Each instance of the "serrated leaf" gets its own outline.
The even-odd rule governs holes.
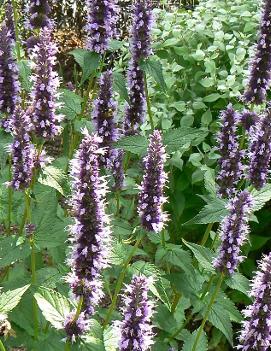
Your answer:
[[[240,273],[238,272],[234,274],[225,281],[228,286],[232,289],[238,290],[248,296],[248,294],[250,290],[250,281],[244,276]]]
[[[31,90],[32,84],[30,79],[31,75],[31,73],[30,62],[27,60],[21,60],[18,62],[19,74],[22,87],[22,88],[28,92]]]
[[[231,321],[238,323],[239,323],[243,320],[243,316],[242,315],[237,308],[233,302],[228,298],[224,292],[220,292],[220,293],[215,303],[215,305],[218,305],[228,311],[229,315]]]
[[[60,194],[64,195],[64,192],[62,186],[60,185],[66,178],[66,176],[62,170],[51,165],[46,165],[42,170],[42,172],[39,177],[38,180],[41,184],[49,186],[57,190]]]
[[[76,118],[76,116],[80,114],[81,112],[81,108],[82,98],[74,92],[67,89],[62,89],[61,92],[61,100],[62,106],[60,110],[60,112],[64,115],[65,115],[68,120],[72,120]]]
[[[14,236],[10,236],[12,237],[7,237],[0,241],[0,267],[4,267],[14,263],[15,262],[21,259],[24,259],[31,255],[31,249],[29,243],[26,241],[18,246],[18,238]]]
[[[55,291],[51,289],[45,288],[40,288],[38,293],[35,293],[34,296],[41,311],[45,319],[49,322],[57,329],[63,329],[63,323],[66,317],[71,311],[71,307],[69,301],[66,297]]]
[[[196,224],[206,224],[220,222],[228,213],[228,211],[225,206],[226,204],[225,200],[219,199],[216,199],[212,200],[206,205],[204,207],[199,213],[199,214],[187,222],[186,221],[185,225]]]
[[[113,351],[117,350],[118,346],[119,337],[117,329],[115,326],[108,326],[104,331],[103,338],[105,351]]]
[[[114,90],[115,90],[119,93],[120,97],[128,102],[129,102],[129,98],[127,89],[126,84],[126,80],[123,74],[122,74],[118,72],[114,72],[113,75],[113,84]]]
[[[182,351],[191,351],[195,342],[199,329],[197,329],[187,338],[186,339],[183,346]],[[202,332],[198,342],[197,345],[196,351],[207,351],[208,349],[208,341],[205,332]]]
[[[162,64],[158,61],[152,58],[149,58],[141,63],[140,65],[143,71],[149,74],[157,83],[161,88],[164,91],[168,90],[164,79]]]
[[[254,204],[253,205],[253,211],[255,212],[259,210],[264,207],[264,206],[271,198],[271,184],[266,184],[262,189],[258,190],[253,189],[251,193],[251,194],[253,197]]]
[[[197,260],[202,267],[207,270],[211,272],[215,271],[214,270],[213,264],[212,264],[214,256],[214,252],[209,249],[200,245],[193,243],[186,242],[183,238],[183,240],[184,244],[189,248],[190,248],[194,255]]]
[[[167,152],[170,153],[177,151],[183,148],[185,145],[190,144],[195,140],[199,138],[203,138],[209,133],[204,129],[199,129],[187,127],[181,127],[183,128],[173,129],[165,133],[163,137],[164,143],[166,147]]]
[[[20,288],[13,290],[8,291],[0,294],[0,313],[6,314],[14,309],[20,301],[24,293],[26,292],[30,285],[27,285]]]
[[[79,64],[82,69],[82,76],[80,84],[81,86],[98,67],[100,62],[100,55],[95,52],[91,52],[91,51],[84,49],[78,48],[73,50],[69,53],[74,57],[75,61]]]
[[[121,138],[118,142],[116,142],[114,147],[122,149],[141,156],[145,154],[147,151],[148,143],[147,139],[143,136],[137,135],[133,136],[129,136]]]
[[[222,332],[225,336],[231,345],[233,345],[233,335],[232,324],[231,324],[229,312],[221,305],[217,303],[212,306],[211,310],[208,315],[208,320],[211,324]]]

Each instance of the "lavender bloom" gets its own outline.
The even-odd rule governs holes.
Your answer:
[[[132,58],[130,61],[128,71],[128,83],[129,103],[126,107],[124,122],[125,135],[130,135],[137,134],[139,126],[145,121],[146,111],[146,101],[144,81],[144,73],[140,67],[140,59],[146,59],[151,53],[151,32],[153,21],[153,17],[150,2],[147,0],[140,0],[133,6],[133,24],[131,32],[131,48]]]
[[[41,30],[39,43],[33,48],[32,55],[34,74],[32,78],[33,82],[33,88],[31,94],[31,104],[33,108],[32,119],[36,135],[48,139],[52,139],[61,132],[60,123],[62,116],[56,114],[56,111],[59,106],[57,102],[58,97],[59,79],[58,75],[54,69],[56,58],[57,46],[52,42],[51,29],[45,28]]]
[[[242,191],[235,196],[229,203],[228,208],[230,213],[222,222],[220,228],[220,234],[222,242],[219,249],[219,254],[213,263],[217,270],[222,272],[226,272],[231,275],[232,275],[243,258],[240,254],[241,252],[241,248],[247,237],[249,231],[248,222],[250,213],[251,213],[253,201],[250,193],[246,191]]]
[[[5,23],[10,33],[11,38],[14,40],[16,39],[15,30],[14,18],[13,9],[12,5],[10,0],[7,0],[5,10]]]
[[[237,349],[245,351],[249,351],[253,350],[258,351],[266,351],[270,350],[271,344],[271,254],[264,256],[259,266],[259,270],[254,278],[250,295],[253,300],[253,304],[248,307],[243,313],[247,320],[243,322],[243,329],[240,336],[240,344]]]
[[[148,291],[151,283],[151,279],[144,276],[134,276],[130,284],[126,288],[126,290],[122,300],[123,302],[123,306],[122,313],[124,318],[120,325],[120,330],[121,338],[119,344],[119,351],[128,351],[132,350],[145,351],[150,349],[150,347],[153,343],[153,333],[151,323],[153,312],[154,303],[148,299]]]
[[[144,159],[144,174],[142,184],[141,182],[138,206],[138,212],[141,219],[141,224],[145,230],[159,232],[163,229],[167,216],[163,211],[162,207],[166,200],[164,194],[164,190],[167,179],[167,176],[164,170],[164,166],[167,156],[162,141],[162,137],[159,131],[155,130],[151,136],[149,145],[147,155]]]
[[[247,87],[243,97],[244,101],[250,103],[260,104],[264,102],[266,98],[267,89],[268,89],[270,85],[271,73],[271,4],[269,0],[264,0],[263,5],[262,16],[259,37],[254,58],[251,64],[250,75]]]
[[[116,26],[118,10],[117,1],[115,0],[86,0],[88,15],[86,28],[87,34],[87,41],[86,46],[89,50],[97,53],[102,54],[109,48],[109,41],[113,38],[116,33]]]
[[[124,180],[125,176],[124,175],[123,162],[124,154],[123,150],[118,149],[114,149],[113,151],[112,149],[111,160],[111,167],[110,167],[113,175],[114,181],[113,191],[120,191],[123,187]]]
[[[0,30],[0,111],[4,113],[12,114],[14,112],[16,104],[19,100],[19,95],[20,87],[18,77],[18,68],[15,60],[12,55],[13,41],[11,34],[7,26],[3,24]]]
[[[270,107],[265,114],[256,125],[251,132],[251,136],[249,152],[249,157],[250,161],[249,168],[249,178],[252,184],[256,189],[260,189],[266,184],[269,168],[271,157],[271,112]]]
[[[102,290],[101,271],[107,266],[108,250],[108,245],[110,241],[110,236],[109,219],[105,212],[105,204],[106,186],[104,178],[99,175],[99,167],[98,160],[103,150],[99,149],[100,138],[94,135],[89,135],[86,129],[84,132],[84,137],[77,152],[75,157],[71,163],[71,174],[73,179],[72,186],[72,198],[71,203],[75,224],[71,227],[72,239],[72,253],[70,261],[70,265],[72,268],[72,273],[69,280],[73,293],[77,300],[83,296],[83,311],[88,315],[92,315],[103,294]]]
[[[29,115],[25,112],[18,106],[15,111],[12,117],[12,132],[14,136],[14,140],[11,147],[13,165],[12,166],[12,180],[10,184],[15,190],[24,190],[30,186],[32,178],[34,166],[34,161],[36,156],[35,147],[31,144],[29,134],[29,129],[31,125]]]
[[[242,151],[240,150],[238,138],[237,133],[237,127],[240,117],[234,110],[230,104],[225,111],[223,111],[220,117],[221,125],[221,130],[217,137],[218,147],[219,152],[221,157],[218,162],[219,166],[219,172],[217,177],[217,181],[219,186],[219,195],[223,197],[231,196],[236,190],[236,186],[241,178],[243,174],[243,167],[241,162],[243,155]]]
[[[50,14],[51,10],[48,0],[30,0],[29,6],[27,8],[27,14],[30,14],[30,17],[26,24],[29,29],[36,29],[48,27],[52,24],[48,16]]]
[[[104,166],[109,167],[110,163],[110,158],[112,151],[112,145],[118,138],[118,131],[115,119],[117,105],[113,98],[113,91],[112,87],[113,81],[112,71],[108,71],[103,73],[100,79],[100,90],[99,94],[97,98],[94,102],[93,118],[98,136],[102,139],[101,147],[105,148],[106,152],[101,158],[101,164]]]
[[[258,114],[252,111],[246,110],[245,110],[241,113],[240,120],[242,125],[245,129],[245,130],[249,132],[251,127],[255,126],[259,120],[259,118]]]
[[[79,317],[75,320],[76,312],[71,312],[66,318],[64,322],[64,328],[66,332],[67,336],[67,339],[72,342],[76,342],[77,338],[85,334],[89,327],[89,323],[84,313],[80,313]]]

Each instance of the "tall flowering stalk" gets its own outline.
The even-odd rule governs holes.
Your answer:
[[[8,29],[10,33],[11,38],[14,40],[16,39],[15,29],[14,16],[13,9],[12,5],[11,0],[9,0],[6,2],[5,13],[5,22]]]
[[[17,106],[11,120],[12,133],[14,137],[13,142],[11,146],[12,168],[12,179],[10,185],[16,190],[26,190],[30,185],[32,180],[34,165],[35,167],[36,154],[34,146],[31,143],[29,134],[31,123],[28,113],[23,111],[21,107]]]
[[[244,100],[249,103],[262,104],[266,99],[267,91],[270,85],[271,73],[271,4],[269,0],[263,0],[262,17],[261,21],[259,37],[258,42],[256,48],[255,55],[251,63],[250,74],[247,87],[243,97]]]
[[[249,132],[251,128],[255,126],[259,121],[259,116],[256,112],[247,110],[245,110],[241,113],[240,117],[240,121],[244,129],[248,132]]]
[[[26,10],[27,14],[27,18],[29,15],[29,19],[27,21],[27,27],[30,29],[37,29],[44,28],[50,26],[51,22],[48,16],[50,14],[51,10],[48,0],[29,0],[29,5]]]
[[[218,271],[232,275],[243,258],[241,255],[241,248],[244,242],[246,241],[249,230],[248,223],[250,214],[252,209],[253,201],[250,193],[246,191],[242,191],[235,196],[229,203],[228,207],[229,211],[229,215],[225,217],[225,218],[221,224],[220,231],[221,243],[218,257],[214,261],[214,265]]]
[[[7,113],[10,115],[14,112],[16,104],[19,100],[20,85],[18,75],[18,68],[15,60],[12,54],[13,45],[14,41],[11,33],[8,27],[4,23],[0,30],[0,111],[3,113]]]
[[[132,56],[129,64],[128,73],[128,83],[129,103],[126,107],[124,123],[124,130],[126,135],[131,135],[137,133],[140,125],[144,122],[146,113],[146,98],[144,78],[144,73],[140,67],[140,61],[149,57],[151,53],[151,32],[153,21],[153,17],[150,0],[139,0],[133,7],[133,23],[131,31],[131,41],[130,48]]]
[[[105,154],[101,158],[101,162],[103,166],[109,167],[111,162],[112,156],[112,145],[118,138],[118,131],[116,121],[116,112],[117,104],[113,98],[113,80],[112,71],[107,71],[103,73],[100,79],[100,90],[97,98],[94,102],[94,108],[92,116],[95,124],[96,131],[98,135],[102,140],[101,147],[105,148]]]
[[[219,186],[219,195],[223,197],[228,197],[235,193],[236,189],[236,186],[241,178],[243,173],[243,167],[241,162],[243,155],[242,151],[240,150],[239,139],[237,133],[237,127],[240,120],[240,116],[235,112],[231,105],[229,105],[226,110],[222,112],[220,118],[221,126],[221,130],[217,137],[218,149],[220,154],[220,158],[218,162],[219,168],[219,172],[217,177],[217,181]]]
[[[51,29],[45,28],[41,30],[39,43],[34,48],[32,52],[33,67],[34,73],[32,77],[33,83],[33,88],[31,94],[32,120],[36,135],[48,140],[53,138],[61,132],[60,122],[62,117],[55,112],[60,105],[57,101],[59,97],[58,89],[60,84],[58,75],[55,70],[57,47],[52,41]]]
[[[153,342],[153,337],[154,335],[152,330],[151,319],[153,315],[153,310],[154,306],[153,302],[148,299],[148,290],[150,289],[151,279],[144,276],[134,276],[130,284],[126,288],[122,300],[124,306],[122,310],[123,320],[120,324],[120,334],[121,336],[119,344],[119,351],[128,351],[133,350],[144,351],[149,350]]]
[[[87,38],[86,47],[90,50],[100,54],[104,54],[109,47],[110,38],[111,39],[115,36],[116,32],[116,25],[118,17],[118,8],[116,0],[86,0],[87,8],[87,26],[86,24]]]
[[[138,208],[138,212],[141,219],[141,223],[144,229],[148,231],[160,232],[164,227],[167,216],[163,211],[163,205],[166,201],[166,197],[164,195],[165,185],[167,180],[167,176],[164,170],[165,161],[167,157],[165,151],[162,141],[162,137],[159,131],[155,130],[151,136],[149,145],[147,155],[144,159],[144,174],[142,183],[140,189]]]
[[[249,151],[249,157],[250,161],[249,168],[249,173],[248,175],[251,182],[257,190],[261,188],[266,184],[269,168],[271,157],[271,109],[269,108],[261,118],[255,126],[251,132]]]
[[[259,265],[259,269],[254,279],[253,278],[252,288],[250,292],[250,296],[254,303],[248,307],[243,313],[246,319],[243,323],[243,328],[240,337],[240,345],[236,348],[243,351],[266,351],[270,350],[271,344],[271,253],[265,255]]]
[[[105,212],[105,197],[107,188],[104,178],[99,175],[99,158],[103,150],[99,149],[100,138],[94,135],[90,135],[84,129],[84,137],[76,154],[75,158],[71,161],[72,191],[72,196],[71,203],[72,211],[75,222],[71,228],[72,240],[72,254],[69,263],[72,268],[72,272],[69,281],[76,300],[82,299],[82,310],[88,316],[93,314],[96,307],[103,295],[102,287],[101,274],[102,269],[107,266],[108,250],[108,246],[110,239],[110,234],[109,219]]]

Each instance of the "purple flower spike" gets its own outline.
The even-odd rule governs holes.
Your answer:
[[[265,114],[251,131],[251,136],[249,154],[250,163],[249,166],[249,178],[252,184],[257,189],[262,188],[266,183],[268,175],[269,168],[271,157],[271,109],[269,108]]]
[[[242,125],[245,129],[248,133],[249,132],[251,127],[255,126],[259,120],[259,118],[258,114],[252,111],[246,110],[245,110],[241,113],[240,120]]]
[[[125,176],[124,173],[123,162],[124,154],[123,150],[117,149],[113,149],[115,150],[112,150],[111,164],[111,168],[110,166],[113,176],[114,180],[114,184],[113,189],[114,191],[118,191],[122,190]]]
[[[89,322],[84,313],[79,314],[79,316],[75,321],[76,312],[71,312],[66,318],[64,322],[64,328],[66,332],[67,336],[67,339],[72,342],[76,342],[77,338],[83,336],[87,331],[89,327]]]
[[[8,28],[4,23],[0,30],[0,111],[4,113],[8,113],[10,115],[14,112],[16,104],[19,102],[20,98],[19,99],[20,86],[18,76],[18,68],[15,60],[13,57],[12,52],[14,41]]]
[[[140,187],[139,201],[138,206],[138,212],[141,219],[141,223],[144,229],[148,231],[160,232],[163,228],[167,219],[167,215],[163,211],[163,205],[166,201],[164,194],[164,190],[167,179],[167,176],[164,170],[164,167],[167,156],[162,141],[162,137],[159,131],[155,130],[151,136],[149,145],[147,155],[144,159],[144,172],[143,181]]]
[[[131,31],[131,51],[133,59],[138,62],[141,59],[146,58],[150,56],[152,52],[151,47],[151,32],[154,20],[153,19],[153,15],[151,6],[151,2],[148,0],[138,0],[133,7],[133,23]]]
[[[145,121],[146,115],[146,102],[144,78],[144,73],[140,67],[140,60],[148,58],[151,53],[151,32],[153,21],[153,17],[150,2],[147,0],[139,0],[133,7],[133,23],[131,33],[131,50],[132,58],[130,61],[128,71],[128,85],[129,103],[126,107],[124,121],[124,127],[125,135],[130,135],[137,134],[140,126]]]
[[[30,18],[27,22],[27,27],[30,29],[36,29],[48,27],[52,24],[48,16],[51,12],[51,8],[48,2],[48,0],[30,0],[29,5],[27,8],[27,15],[30,14]]]
[[[241,178],[243,174],[243,167],[241,161],[243,156],[243,152],[240,149],[238,137],[237,132],[237,127],[240,117],[234,110],[230,104],[225,111],[223,111],[220,117],[221,125],[221,130],[217,137],[218,149],[221,157],[218,162],[219,166],[219,172],[217,177],[217,181],[219,186],[219,195],[223,197],[228,197],[234,194],[236,190],[236,186]]]
[[[122,310],[124,320],[119,325],[121,338],[119,344],[119,351],[137,351],[147,351],[153,343],[153,334],[151,322],[151,319],[153,315],[153,310],[154,306],[153,302],[148,299],[148,291],[152,282],[151,279],[144,276],[134,276],[130,284],[126,288],[122,301],[124,306]]]
[[[118,17],[118,8],[116,0],[86,0],[88,15],[86,28],[87,34],[87,41],[86,46],[89,50],[97,53],[102,54],[109,48],[109,44],[110,40],[115,36],[116,32],[116,24]]]
[[[14,140],[11,147],[12,159],[13,164],[12,167],[12,174],[13,172],[12,180],[10,184],[15,190],[24,190],[30,186],[32,178],[36,154],[34,146],[30,143],[29,131],[31,127],[31,122],[28,113],[23,111],[18,105],[13,115],[11,121],[12,127],[12,133],[14,137]]]
[[[77,152],[75,157],[71,163],[71,174],[73,179],[72,186],[72,198],[71,203],[75,224],[71,227],[72,239],[72,255],[69,263],[73,270],[69,280],[74,295],[77,300],[83,296],[83,311],[88,315],[92,315],[103,294],[102,288],[101,273],[102,269],[107,266],[108,250],[111,231],[109,225],[109,219],[105,212],[105,197],[107,188],[104,178],[99,175],[99,158],[103,151],[98,147],[101,140],[98,136],[90,135],[84,129],[84,137]]]
[[[57,102],[59,97],[58,90],[60,84],[58,75],[54,69],[56,61],[57,46],[52,42],[51,29],[45,28],[41,30],[39,43],[34,48],[31,53],[32,55],[34,74],[32,78],[33,82],[33,88],[31,94],[31,105],[33,109],[32,115],[32,119],[36,135],[48,139],[52,139],[61,132],[60,122],[62,118],[62,116],[56,114],[56,110],[60,106]]]
[[[244,259],[241,255],[241,248],[244,242],[246,241],[249,230],[248,223],[250,214],[252,209],[253,201],[250,193],[246,191],[242,191],[235,196],[229,203],[228,208],[230,212],[228,216],[225,217],[220,226],[220,234],[222,242],[219,251],[219,255],[214,261],[214,265],[216,269],[222,272],[227,272],[230,276],[234,273],[239,264]]]
[[[101,164],[108,168],[110,165],[111,160],[110,160],[112,145],[118,138],[118,131],[115,119],[117,105],[113,98],[113,87],[112,89],[113,80],[112,71],[108,71],[101,75],[100,82],[100,90],[99,94],[97,98],[94,102],[94,108],[92,117],[95,123],[96,131],[98,135],[102,140],[101,147],[106,149],[105,155],[101,157]]]
[[[263,257],[263,258],[259,265],[259,270],[253,280],[250,296],[253,300],[253,304],[248,307],[243,313],[246,319],[243,323],[243,328],[239,339],[240,345],[236,348],[243,351],[266,351],[270,350],[271,344],[271,254],[268,255]]]
[[[271,4],[270,0],[263,0],[263,4],[261,24],[260,30],[259,37],[254,58],[252,62],[251,61],[250,76],[248,82],[247,88],[244,94],[243,98],[245,102],[250,103],[260,104],[264,102],[266,98],[267,91],[270,85],[271,73]]]
[[[14,17],[13,8],[10,0],[7,0],[5,10],[5,23],[10,33],[11,38],[15,41],[16,38],[15,31]]]

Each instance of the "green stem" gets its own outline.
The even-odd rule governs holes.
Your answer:
[[[0,351],[6,351],[5,347],[4,346],[4,345],[0,339]]]
[[[151,103],[148,89],[147,80],[146,74],[144,72],[144,80],[145,90],[147,105],[147,109],[149,118],[152,131],[153,131],[155,127],[154,126],[153,116],[151,108]]]
[[[73,322],[76,322],[78,319],[80,315],[82,308],[84,300],[83,296],[81,296],[77,307],[76,313],[74,317]]]
[[[31,281],[32,285],[35,285],[36,283],[36,258],[35,245],[33,241],[31,244]],[[34,297],[32,302],[33,306],[33,315],[34,331],[34,335],[35,339],[38,339],[39,329],[39,323],[38,310],[38,306],[36,301]]]
[[[130,254],[125,262],[122,270],[117,281],[116,286],[111,305],[110,306],[104,322],[104,326],[105,328],[108,324],[111,318],[111,316],[116,307],[118,296],[122,288],[123,283],[126,275],[127,269],[131,260],[133,257],[140,244],[142,239],[140,235],[133,248],[130,253]]]
[[[11,223],[12,207],[13,195],[13,191],[11,186],[9,186],[8,189],[8,210],[7,227],[7,234],[10,235],[11,233]],[[11,167],[12,167],[11,162],[12,164],[11,155],[9,158],[9,178],[10,182],[12,178],[12,174]]]
[[[116,191],[116,195],[115,193],[116,199],[116,216],[119,216],[120,210],[120,191]]]
[[[65,346],[64,351],[70,351],[71,349],[71,344],[69,340],[67,340],[65,344]]]
[[[164,228],[161,232],[161,243],[163,248],[165,249],[166,247],[165,232]]]
[[[20,54],[19,37],[18,19],[18,14],[17,10],[16,1],[14,0],[12,0],[13,13],[14,17],[15,32],[16,42],[16,51],[18,60],[19,62],[21,58]]]
[[[214,224],[215,223],[209,223],[207,227],[201,242],[201,244],[203,247],[206,243],[209,237],[211,231]]]
[[[204,318],[198,331],[196,337],[191,351],[195,351],[197,350],[197,346],[198,344],[203,331],[210,312],[212,307],[215,302],[219,292],[224,279],[224,273],[222,272],[217,283],[217,285],[211,298],[205,314]]]

